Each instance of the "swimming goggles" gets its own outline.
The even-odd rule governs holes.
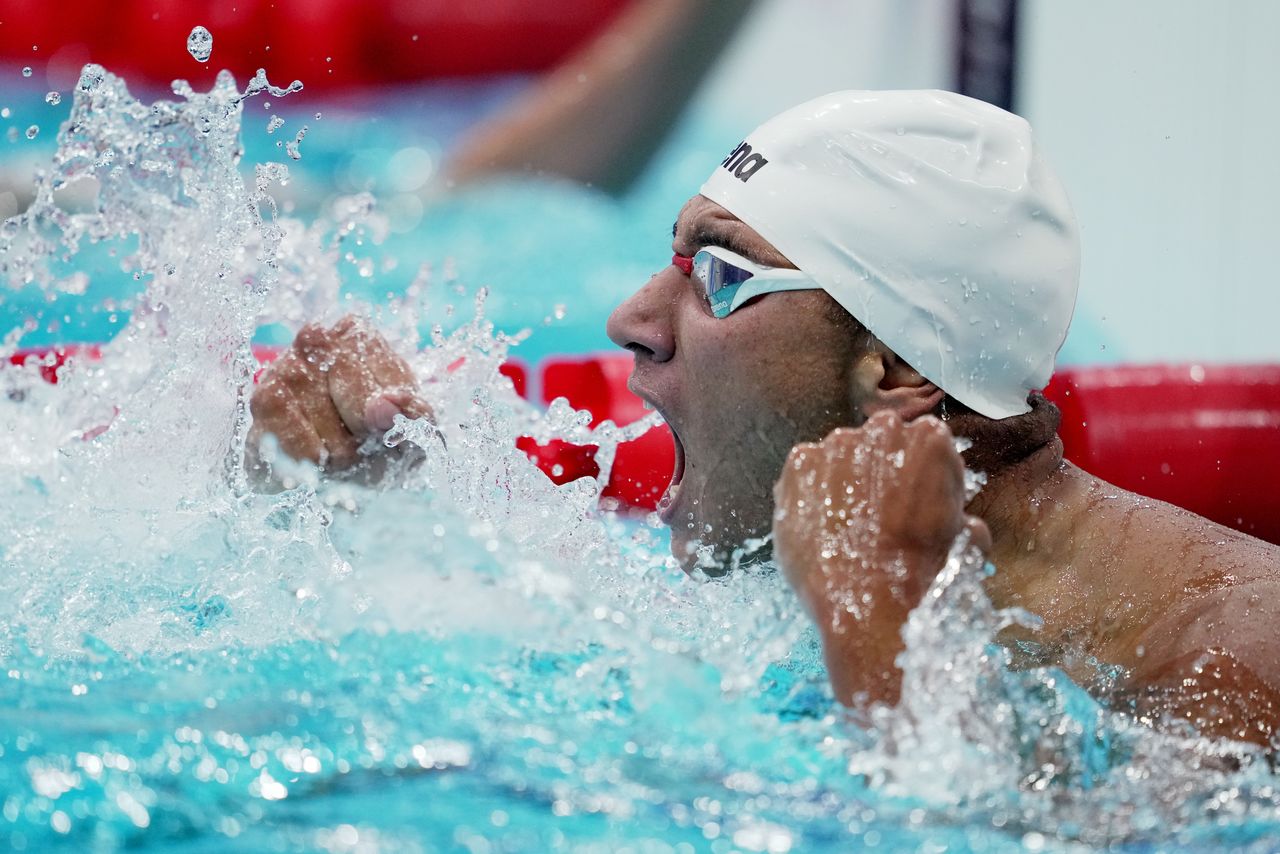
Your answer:
[[[820,285],[805,273],[794,269],[761,266],[735,253],[720,247],[705,247],[691,257],[677,254],[673,256],[673,264],[702,285],[712,313],[716,318],[724,318],[753,298],[764,294],[783,291],[821,289]]]

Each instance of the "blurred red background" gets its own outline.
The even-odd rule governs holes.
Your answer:
[[[178,77],[207,88],[219,68],[228,68],[243,80],[263,66],[273,81],[303,79],[308,87],[323,90],[431,78],[542,71],[552,66],[607,25],[629,0],[560,0],[550,3],[511,0],[391,0],[375,3],[354,3],[347,0],[306,0],[302,3],[261,0],[121,0],[107,3],[99,0],[5,0],[0,6],[0,62],[45,66],[53,87],[72,86],[85,62],[98,62],[134,80],[141,78],[163,86]],[[213,35],[213,54],[207,63],[199,63],[186,52],[187,35],[199,24]]]

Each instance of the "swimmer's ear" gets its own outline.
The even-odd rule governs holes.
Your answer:
[[[852,392],[854,405],[867,417],[883,411],[894,411],[903,421],[910,421],[935,411],[945,393],[885,346],[881,345],[859,357],[851,373]]]

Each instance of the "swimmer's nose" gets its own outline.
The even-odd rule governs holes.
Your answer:
[[[615,309],[608,320],[606,330],[609,337],[616,344],[635,353],[649,356],[654,362],[670,361],[676,351],[671,316],[676,300],[672,284],[674,279],[683,276],[673,265],[654,276],[634,294]]]

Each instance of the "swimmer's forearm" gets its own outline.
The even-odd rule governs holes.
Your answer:
[[[820,443],[799,443],[790,452],[775,488],[774,542],[776,559],[820,631],[833,692],[839,701],[855,708],[899,703],[903,678],[895,660],[903,649],[902,630],[911,611],[921,602],[956,541],[967,529],[970,543],[985,555],[991,550],[990,532],[979,519],[964,514],[964,466],[948,427],[928,416],[905,424],[892,409],[876,413],[860,428],[837,428]]]
[[[904,648],[900,630],[906,619],[876,617],[865,622],[856,633],[831,628],[829,623],[821,632],[824,657],[834,697],[843,705],[862,711],[876,705],[896,706],[901,697],[902,673],[895,661]]]
[[[855,567],[843,567],[832,573],[839,577],[856,577],[873,582],[861,585],[852,601],[848,595],[811,597],[810,610],[818,628],[833,694],[842,705],[861,711],[876,705],[896,706],[900,700],[903,674],[896,661],[905,646],[902,631],[911,612],[921,599],[921,591],[913,586],[910,593],[891,581],[891,577],[932,577],[937,571],[936,556],[895,552],[893,556]],[[838,604],[840,600],[853,602],[849,607]]]

